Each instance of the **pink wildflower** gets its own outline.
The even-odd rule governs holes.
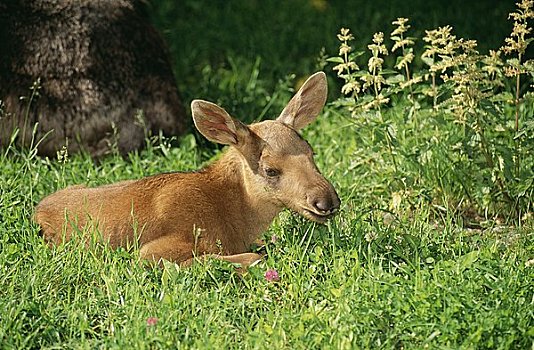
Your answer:
[[[148,317],[146,321],[147,322],[147,326],[151,327],[156,325],[158,321],[159,320],[155,317]]]
[[[276,282],[280,280],[280,277],[277,271],[273,269],[268,269],[265,273],[265,279],[270,282]]]

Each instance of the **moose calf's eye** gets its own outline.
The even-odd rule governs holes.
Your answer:
[[[280,171],[276,169],[272,168],[266,168],[265,171],[266,176],[271,177],[276,177],[280,175]]]

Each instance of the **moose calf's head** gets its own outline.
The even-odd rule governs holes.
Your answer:
[[[248,126],[233,118],[222,108],[212,103],[200,100],[194,100],[191,105],[195,126],[209,140],[234,147],[243,160],[244,186],[249,194],[259,200],[280,207],[287,207],[299,213],[308,219],[322,223],[335,214],[341,203],[333,186],[322,176],[313,160],[313,151],[309,144],[297,132],[315,120],[326,102],[327,92],[326,75],[322,72],[318,72],[309,78],[290,101],[276,120],[269,120],[253,124]]]

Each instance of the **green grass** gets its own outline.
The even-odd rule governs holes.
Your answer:
[[[0,252],[1,286],[0,297],[0,342],[3,348],[177,348],[278,348],[299,349],[322,348],[467,348],[530,348],[534,341],[533,293],[534,289],[534,250],[533,227],[469,230],[455,224],[452,217],[436,217],[430,208],[421,207],[410,215],[390,217],[389,198],[372,197],[373,190],[380,194],[380,176],[360,166],[351,172],[351,164],[359,152],[356,135],[345,119],[328,109],[316,124],[305,131],[306,137],[315,148],[319,166],[335,185],[343,201],[342,212],[326,226],[319,226],[284,211],[266,234],[267,242],[273,234],[279,239],[267,245],[268,257],[241,277],[231,265],[215,261],[199,264],[190,269],[177,269],[170,263],[164,269],[143,267],[135,251],[112,251],[97,244],[87,250],[76,241],[51,249],[44,244],[31,217],[34,205],[40,198],[66,185],[81,183],[95,185],[166,171],[195,169],[206,160],[206,155],[195,152],[195,139],[189,136],[182,140],[180,148],[170,148],[158,142],[126,160],[113,156],[96,165],[84,155],[68,156],[66,163],[43,159],[24,151],[9,150],[0,160],[1,183]],[[275,268],[282,277],[278,283],[267,282],[263,275],[268,268]],[[157,317],[157,325],[146,325],[149,317]]]
[[[206,164],[220,152],[190,133],[179,140],[179,147],[170,147],[171,141],[154,136],[146,149],[123,158],[112,155],[95,164],[86,154],[68,155],[58,160],[38,157],[33,150],[0,150],[0,349],[58,348],[337,349],[367,348],[406,349],[525,349],[534,348],[534,218],[532,214],[532,135],[532,105],[525,103],[520,107],[521,130],[501,136],[513,121],[514,108],[503,108],[499,116],[499,130],[487,134],[491,145],[508,148],[520,139],[521,175],[510,180],[524,210],[519,221],[483,212],[486,202],[499,197],[483,191],[496,172],[478,172],[479,160],[471,152],[459,153],[456,147],[470,144],[449,114],[430,112],[422,102],[415,119],[405,95],[394,96],[379,120],[365,113],[354,118],[340,101],[339,81],[331,71],[329,75],[331,102],[316,122],[302,132],[317,153],[316,161],[323,174],[333,182],[342,200],[341,213],[326,225],[313,224],[285,210],[265,234],[267,258],[241,275],[229,264],[212,260],[183,270],[169,263],[162,268],[147,267],[140,261],[137,250],[112,250],[95,242],[88,248],[76,240],[51,249],[43,241],[32,218],[34,207],[42,197],[66,186],[81,183],[93,186],[170,171],[192,171]],[[387,2],[356,2],[348,4],[330,0],[323,11],[315,6],[323,2],[298,0],[281,2],[229,2],[215,6],[196,1],[154,2],[150,12],[171,45],[177,77],[186,102],[198,97],[219,103],[235,116],[246,121],[275,117],[287,101],[299,79],[323,66],[316,60],[323,45],[329,57],[337,54],[336,34],[341,26],[351,27],[359,40],[356,50],[368,43],[373,32],[384,30],[395,17],[410,16],[417,31],[452,23],[460,36],[471,36],[482,31],[482,48],[495,48],[510,29],[505,14],[513,8],[502,2],[490,13],[482,2],[451,1],[430,6],[426,1]],[[280,282],[268,282],[263,274],[271,268],[279,272]],[[391,149],[386,146],[385,130],[393,135]],[[467,193],[481,200],[470,202]]]

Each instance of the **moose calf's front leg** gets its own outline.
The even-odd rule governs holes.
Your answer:
[[[163,259],[178,263],[182,266],[189,266],[193,263],[195,259],[199,259],[212,258],[232,263],[240,264],[243,269],[262,259],[262,255],[255,253],[245,253],[230,255],[225,255],[209,254],[196,257],[193,256],[193,248],[191,244],[185,243],[179,237],[173,236],[164,236],[148,243],[142,246],[140,250],[140,254],[141,258],[152,261],[157,262]]]
[[[223,256],[212,256],[213,258],[232,263],[236,263],[241,265],[241,267],[245,268],[261,260],[262,259],[262,255],[255,253],[243,253],[239,254]]]
[[[164,236],[143,245],[140,250],[140,254],[141,258],[151,261],[158,262],[162,259],[168,260],[173,262],[180,263],[190,260],[193,256],[193,247],[191,244],[183,242],[183,238],[176,236]]]

